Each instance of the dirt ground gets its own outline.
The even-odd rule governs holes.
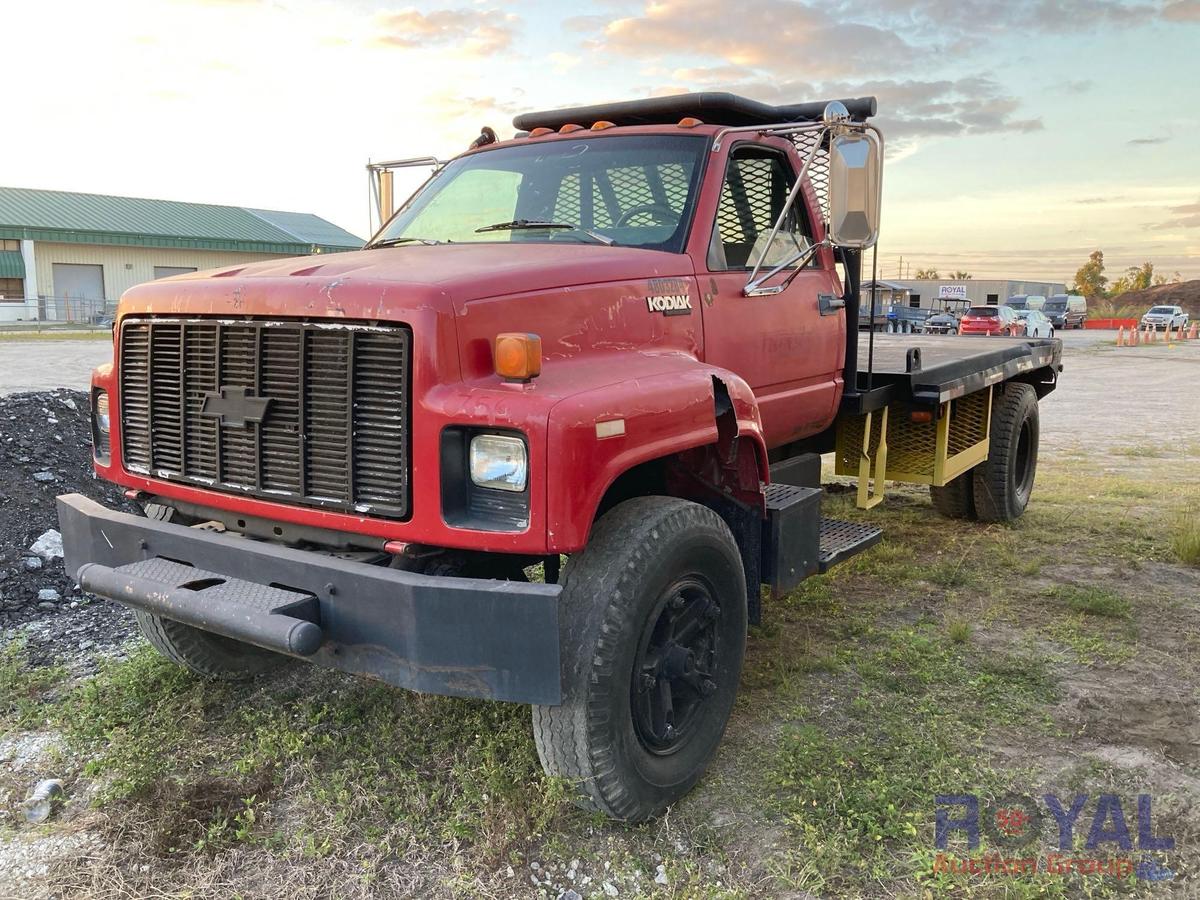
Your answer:
[[[1179,563],[1170,547],[1172,528],[1200,506],[1200,343],[1115,349],[1100,334],[1066,334],[1062,385],[1043,402],[1041,461],[1033,505],[1011,529],[938,519],[922,489],[897,486],[870,516],[853,511],[847,492],[833,487],[825,501],[836,516],[879,519],[887,537],[879,547],[771,605],[750,638],[741,696],[720,754],[700,788],[656,823],[628,829],[576,812],[537,770],[525,709],[415,696],[303,666],[245,686],[208,685],[146,653],[123,610],[75,593],[54,558],[31,570],[29,546],[53,523],[52,497],[76,489],[114,505],[124,499],[89,475],[85,395],[63,391],[0,398],[0,642],[0,898],[439,896],[540,897],[1009,897],[1200,896],[1200,569]],[[1174,849],[1153,858],[1171,878],[952,876],[935,869],[934,795],[1088,797],[1077,831],[1085,832],[1102,793],[1120,798],[1136,848],[1086,851],[1077,833],[1075,856],[1137,858],[1139,793],[1152,796],[1154,835],[1173,837]],[[15,807],[42,777],[63,777],[68,800],[47,826],[25,825]],[[71,347],[37,348],[39,361],[72,357]],[[37,599],[49,587],[61,601]]]

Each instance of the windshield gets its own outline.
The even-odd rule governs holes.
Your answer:
[[[997,307],[973,307],[968,310],[967,315],[974,317],[997,317],[999,314]]]
[[[1149,314],[1157,314],[1170,315],[1174,314],[1174,307],[1164,306],[1156,306],[1149,310]]]
[[[707,138],[699,135],[640,135],[551,141],[504,147],[459,158],[440,171],[390,221],[371,243],[408,240],[447,242],[547,242],[606,243],[681,252],[692,213]],[[480,231],[500,224],[502,229]]]
[[[1051,311],[1065,311],[1067,308],[1067,300],[1047,300],[1043,308],[1044,310]]]

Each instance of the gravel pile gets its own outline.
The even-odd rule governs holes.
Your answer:
[[[88,394],[80,391],[60,390],[0,397],[0,574],[0,644],[23,636],[33,665],[67,663],[71,668],[86,667],[93,654],[111,655],[132,633],[132,616],[120,606],[81,593],[63,568],[55,502],[57,494],[80,492],[114,509],[137,512],[118,487],[95,477],[92,469]]]

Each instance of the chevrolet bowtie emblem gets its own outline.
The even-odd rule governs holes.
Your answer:
[[[272,399],[267,397],[250,396],[248,387],[240,386],[231,386],[223,385],[218,392],[211,392],[205,395],[200,415],[218,419],[220,426],[239,426],[243,427],[249,423],[262,423]]]

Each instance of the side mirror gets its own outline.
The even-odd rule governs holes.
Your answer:
[[[853,131],[831,136],[829,150],[829,187],[828,192],[830,212],[829,236],[834,244],[847,248],[862,249],[874,246],[878,237],[881,207],[882,145],[874,131]]]

